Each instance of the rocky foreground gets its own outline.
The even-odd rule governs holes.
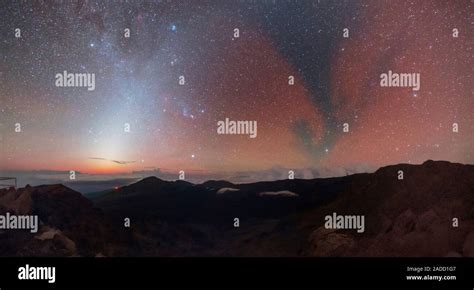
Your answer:
[[[92,200],[62,185],[50,185],[0,190],[0,214],[37,215],[40,221],[38,233],[21,230],[0,230],[0,256],[442,256],[474,256],[474,166],[438,161],[428,161],[420,165],[403,164],[384,167],[371,174],[358,174],[336,178],[305,180],[286,180],[245,184],[234,184],[224,181],[210,181],[197,185],[182,181],[170,182],[151,177],[118,189],[105,192]],[[361,234],[352,229],[325,229],[325,217],[334,213],[345,215],[364,215],[366,229]],[[399,170],[403,170],[404,180],[398,180]],[[130,227],[127,227],[126,218],[130,218]]]

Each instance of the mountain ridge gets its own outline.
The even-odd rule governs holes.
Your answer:
[[[225,181],[208,181],[198,185],[183,181],[165,181],[155,177],[149,177],[115,190],[109,194],[92,202],[79,193],[61,185],[50,185],[0,190],[0,213],[37,214],[41,221],[40,231],[34,236],[20,231],[0,231],[0,255],[121,256],[474,256],[474,165],[429,160],[420,165],[400,164],[383,167],[372,173],[363,173],[331,178],[283,180],[236,184]],[[330,230],[324,227],[325,217],[334,213],[345,215],[365,215],[365,232],[359,234],[349,229]],[[124,218],[130,218],[131,228],[124,227]],[[457,227],[452,226],[454,217],[459,221]],[[234,227],[235,218],[239,218],[239,227]],[[399,170],[404,171],[403,179],[399,179]]]

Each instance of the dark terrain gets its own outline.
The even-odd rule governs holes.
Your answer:
[[[474,256],[474,165],[465,165],[441,161],[428,161],[420,165],[403,164],[384,167],[371,174],[359,174],[335,178],[304,180],[285,180],[247,184],[234,184],[224,181],[210,181],[196,185],[183,181],[167,182],[151,176],[133,184],[95,196],[93,201],[62,185],[50,185],[0,190],[0,213],[37,214],[42,222],[37,234],[21,230],[0,230],[0,256]],[[365,215],[365,233],[358,233],[354,230],[328,230],[324,228],[324,216],[333,214]],[[397,180],[397,170],[404,170],[404,180]],[[131,219],[131,228],[123,227],[126,216]],[[234,228],[235,217],[240,218],[240,228]],[[459,227],[453,227],[453,217],[459,220]]]

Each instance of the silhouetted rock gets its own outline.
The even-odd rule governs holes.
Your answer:
[[[0,255],[53,256],[66,256],[85,255],[89,256],[100,250],[104,250],[113,239],[114,235],[111,231],[100,211],[94,208],[92,202],[76,192],[60,184],[56,185],[46,185],[34,187],[29,186],[16,190],[0,190],[0,203],[3,208],[3,212],[18,215],[37,215],[40,222],[38,233],[31,233],[25,230],[5,230],[0,237],[8,245],[0,251]]]
[[[384,167],[371,174],[357,174],[343,177],[307,180],[300,179],[238,184],[222,181],[210,181],[197,185],[182,181],[165,181],[151,176],[136,183],[110,191],[97,199],[94,204],[79,193],[61,185],[50,185],[0,190],[0,213],[37,214],[42,222],[39,233],[33,234],[23,231],[0,231],[0,255],[85,256],[350,256],[474,256],[474,166],[430,160],[420,165],[401,164]],[[341,215],[363,215],[365,219],[364,232],[359,233],[354,229],[325,229],[325,217],[334,213]],[[130,227],[124,227],[124,218],[130,218]],[[399,170],[403,171],[404,179],[398,180]],[[234,227],[235,218],[239,219],[239,227]]]

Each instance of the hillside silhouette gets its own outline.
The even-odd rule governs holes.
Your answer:
[[[342,177],[306,180],[300,179],[238,184],[225,181],[208,181],[201,184],[194,184],[184,181],[165,181],[155,177],[149,177],[127,186],[105,192],[89,200],[81,194],[62,185],[50,185],[0,190],[0,215],[8,212],[22,215],[31,214],[38,215],[41,223],[38,233],[18,230],[0,230],[0,256],[7,256],[474,256],[474,166],[440,161],[427,161],[420,165],[399,164],[383,167],[373,173],[356,174]],[[348,229],[325,229],[324,224],[325,216],[335,213],[342,215],[365,215],[365,232],[361,233]],[[130,228],[124,227],[124,218],[130,218]],[[403,180],[398,179],[399,169],[405,174]],[[234,227],[235,218],[239,218],[239,227]]]

